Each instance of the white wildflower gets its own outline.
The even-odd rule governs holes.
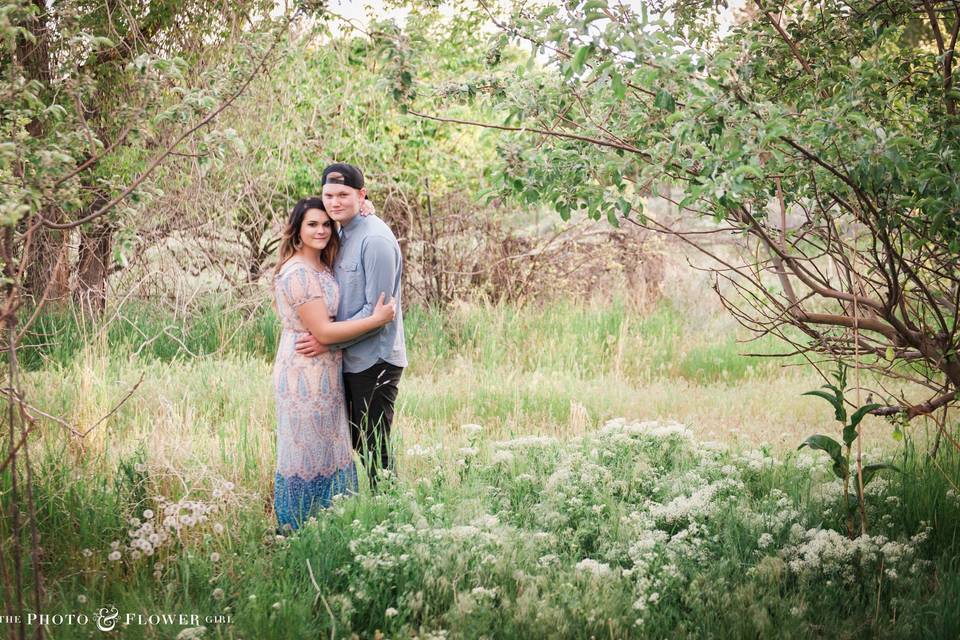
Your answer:
[[[601,577],[609,575],[611,573],[611,569],[609,565],[589,558],[585,558],[576,564],[575,569],[582,572],[588,572],[597,577]]]
[[[494,447],[502,449],[519,449],[531,447],[542,447],[551,445],[557,443],[557,439],[549,436],[523,436],[514,439],[494,442]]]
[[[471,594],[479,599],[488,598],[494,598],[497,594],[497,588],[490,589],[480,586],[473,588]]]
[[[419,444],[416,444],[406,450],[406,455],[413,457],[430,457],[442,450],[442,445],[438,444],[430,446],[423,446]]]
[[[182,629],[176,636],[176,640],[198,640],[204,636],[207,630],[206,626],[199,626],[197,627],[190,627]]]

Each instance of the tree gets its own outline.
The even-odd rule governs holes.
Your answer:
[[[113,199],[114,186],[134,179],[151,147],[156,147],[163,132],[126,128],[134,114],[147,108],[152,100],[170,100],[162,81],[147,87],[143,81],[150,76],[151,60],[161,61],[151,71],[167,74],[166,82],[189,81],[203,73],[205,57],[256,26],[273,4],[256,1],[214,4],[192,0],[165,0],[161,2],[88,4],[83,2],[47,3],[40,2],[7,4],[4,11],[18,28],[8,70],[19,75],[24,89],[34,99],[46,105],[49,111],[31,118],[25,130],[43,146],[67,130],[84,133],[62,150],[83,164],[111,148],[113,160],[125,154],[128,163],[91,162],[90,169],[73,177],[73,197],[60,204],[50,204],[43,217],[56,225],[74,218],[85,218]],[[106,296],[106,281],[115,264],[114,238],[119,225],[115,214],[99,216],[71,229],[41,224],[32,237],[38,258],[27,267],[25,289],[38,301],[45,292],[48,299],[62,300],[69,294],[71,274],[75,276],[74,295],[93,315],[102,311]],[[74,228],[79,246],[75,261],[67,247]]]
[[[742,265],[718,257],[715,288],[732,314],[754,331],[777,335],[801,353],[856,360],[879,375],[885,404],[873,413],[909,419],[955,405],[960,384],[958,313],[960,306],[960,208],[958,92],[953,79],[954,51],[960,26],[960,8],[949,2],[851,3],[831,0],[778,4],[757,0],[751,14],[721,36],[709,2],[674,2],[658,7],[674,17],[668,20],[598,0],[490,16],[508,36],[532,47],[529,64],[517,67],[514,86],[491,102],[503,109],[504,122],[470,122],[408,108],[422,117],[506,129],[497,176],[505,191],[551,204],[564,218],[577,209],[618,224],[625,220],[679,236],[706,253],[701,234],[671,230],[642,212],[642,198],[648,194],[672,197],[663,184],[680,190],[679,206],[717,222],[716,232],[740,234],[753,248],[757,259]],[[929,390],[920,402],[895,395],[882,380],[907,379]]]
[[[188,62],[163,47],[175,47],[176,37],[169,35],[152,53],[132,53],[151,32],[145,25],[164,16],[163,3],[142,7],[145,22],[134,27],[135,7],[110,3],[90,7],[82,3],[55,3],[56,9],[39,2],[0,5],[0,37],[6,50],[0,62],[0,130],[4,134],[0,146],[0,266],[3,286],[0,307],[5,370],[3,390],[6,435],[0,446],[0,482],[4,487],[0,523],[0,564],[5,612],[11,620],[10,637],[26,638],[24,595],[29,588],[34,612],[44,610],[43,557],[37,524],[28,441],[39,422],[19,387],[18,345],[55,289],[62,285],[54,275],[65,258],[62,243],[67,233],[80,229],[86,239],[80,251],[81,286],[94,293],[86,301],[93,312],[102,304],[102,292],[94,289],[107,267],[112,228],[103,226],[132,199],[145,194],[145,183],[158,166],[201,129],[211,128],[217,117],[240,95],[270,59],[279,37],[286,33],[291,16],[255,19],[238,40],[251,54],[211,69],[222,81],[199,90],[191,86]],[[99,11],[108,11],[108,23],[130,20],[118,39],[86,32],[87,18]],[[101,81],[112,87],[111,73],[123,78],[124,95],[96,93]],[[171,18],[178,28],[188,26],[181,16]],[[34,263],[41,263],[36,276],[27,274]],[[43,625],[35,627],[36,638],[43,637]],[[33,305],[26,287],[33,286]],[[111,66],[120,57],[127,62]]]

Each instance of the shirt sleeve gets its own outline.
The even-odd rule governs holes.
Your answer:
[[[297,309],[307,302],[324,297],[323,289],[315,273],[311,272],[307,267],[299,265],[292,268],[282,276],[281,288],[286,301],[293,309]]]

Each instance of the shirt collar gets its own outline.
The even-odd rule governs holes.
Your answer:
[[[340,231],[340,235],[341,239],[345,238],[347,234],[359,228],[360,224],[360,220],[364,217],[358,213],[347,223],[341,224]]]

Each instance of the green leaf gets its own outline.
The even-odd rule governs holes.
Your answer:
[[[660,109],[672,112],[676,111],[676,104],[675,100],[671,94],[664,90],[662,89],[657,91],[654,101],[654,106]]]
[[[590,49],[590,45],[584,45],[578,48],[571,61],[571,67],[575,73],[579,73],[583,70],[585,61]]]
[[[559,7],[555,5],[544,8],[538,15],[538,20],[545,21],[551,17],[559,11]]]
[[[800,394],[819,397],[828,401],[834,408],[835,412],[835,416],[838,421],[845,422],[846,412],[841,400],[833,394],[818,390],[814,390]]]
[[[617,99],[622,100],[626,98],[626,86],[621,75],[614,71],[611,75],[611,85],[613,92]]]
[[[616,210],[613,208],[609,208],[607,211],[607,217],[609,224],[616,228],[619,228],[620,224],[616,214]]]
[[[604,0],[590,0],[581,7],[581,11],[584,12],[607,8],[609,4]]]
[[[843,430],[842,433],[844,444],[849,447],[851,443],[855,441],[858,433],[856,426],[852,425],[846,425]]]
[[[872,411],[883,406],[882,404],[872,403],[860,407],[850,418],[850,426],[856,428],[865,416]]]
[[[872,480],[876,473],[882,470],[892,470],[899,473],[902,471],[897,467],[888,463],[876,463],[868,465],[864,465],[862,469],[863,484],[865,488],[868,483]]]
[[[841,455],[839,459],[835,460],[833,466],[832,464],[832,469],[836,477],[842,479],[845,477],[848,471],[848,462],[846,458]]]
[[[833,468],[834,472],[838,477],[843,478],[847,468],[847,460],[842,454],[842,446],[835,440],[827,436],[818,434],[808,437],[797,449],[807,446],[812,449],[825,451],[831,458],[834,462]]]

